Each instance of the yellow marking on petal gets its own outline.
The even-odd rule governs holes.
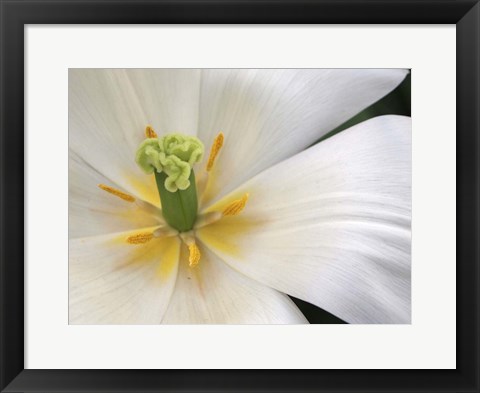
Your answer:
[[[134,197],[119,190],[115,188],[108,186],[104,184],[98,184],[98,187],[103,190],[128,202],[134,202],[135,198]]]
[[[219,152],[223,145],[224,139],[224,135],[221,131],[216,137],[211,147],[209,158],[207,163],[206,170],[209,172],[212,168],[214,164],[216,158]]]
[[[207,213],[198,215],[194,226],[194,229],[198,229],[207,225],[209,225],[217,221],[223,217],[222,213],[218,212],[209,212]]]
[[[145,136],[148,138],[156,138],[158,137],[156,133],[153,128],[149,125],[147,125],[145,131]]]
[[[198,199],[199,201],[201,200],[206,189],[209,181],[209,172],[203,171],[199,171],[198,175],[197,173],[195,174],[196,180],[196,186]]]
[[[174,270],[178,263],[180,256],[180,240],[176,237],[170,237],[161,239],[159,247],[156,249],[160,262],[156,272],[158,277],[162,279],[166,279]]]
[[[176,237],[155,237],[150,241],[144,244],[134,247],[125,241],[125,236],[129,234],[125,232],[111,239],[110,243],[112,247],[128,247],[128,253],[118,260],[116,269],[136,268],[140,266],[149,265],[153,264],[153,272],[149,272],[149,275],[153,273],[155,277],[163,281],[167,280],[176,270],[180,256],[180,240]],[[142,228],[142,232],[153,231],[157,227]],[[132,230],[130,233],[134,236],[136,233]]]
[[[208,225],[196,230],[196,235],[199,240],[209,248],[229,255],[238,257],[242,256],[242,241],[245,235],[246,235],[254,229],[258,230],[258,226],[262,226],[264,222],[257,219],[245,218],[241,216],[229,216],[231,217],[226,217],[210,225]]]
[[[126,242],[133,245],[144,244],[148,242],[154,238],[152,237],[154,237],[152,232],[143,232],[145,233],[140,233],[130,236],[126,237]]]
[[[246,193],[242,198],[234,201],[227,206],[222,212],[223,216],[234,216],[240,214],[241,212],[245,207],[249,197],[249,193]]]
[[[218,195],[221,191],[221,188],[217,179],[219,172],[218,167],[214,166],[210,172],[203,172],[206,174],[205,178],[205,184],[197,184],[197,189],[199,193],[199,202],[201,206],[205,206],[211,203]]]
[[[111,220],[109,221],[113,226],[111,231],[122,231],[128,228],[142,228],[142,229],[153,226],[158,227],[160,219],[154,216],[144,208],[139,206],[135,203],[128,203],[125,208],[119,207],[113,207],[111,211],[105,211],[104,207],[100,206],[100,208],[90,207],[89,211],[93,214],[100,220]],[[125,239],[121,240],[124,244]]]
[[[199,263],[201,256],[200,250],[199,250],[198,246],[194,243],[188,245],[189,253],[189,266],[191,267],[195,267]]]
[[[160,207],[160,199],[155,179],[155,176],[151,175],[149,176],[145,176],[140,171],[138,176],[133,176],[130,174],[123,174],[123,178],[128,182],[135,191],[135,194],[140,198],[150,203],[155,206]]]

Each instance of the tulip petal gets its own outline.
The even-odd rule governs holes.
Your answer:
[[[69,324],[159,324],[167,308],[175,284],[178,266],[180,241],[177,237],[154,239],[145,244],[131,245],[124,240],[135,232],[117,234],[70,240],[69,245]]]
[[[214,206],[211,210],[219,210],[230,201],[247,192],[250,196],[247,206],[239,216],[224,218],[216,223],[198,230],[197,235],[204,244],[236,270],[268,286],[314,304],[350,323],[410,323],[411,247],[411,118],[399,116],[384,116],[369,120],[340,133],[261,173]]]
[[[285,295],[258,283],[233,270],[206,249],[201,248],[202,257],[199,264],[193,268],[188,267],[186,250],[183,250],[176,286],[168,309],[162,323],[167,324],[302,324],[308,322],[292,301]]]
[[[212,143],[216,134],[221,131],[225,134],[225,142],[212,173],[214,182],[205,198],[207,202],[217,200],[255,175],[275,164],[305,149],[321,137],[384,96],[395,88],[409,71],[398,69],[243,69],[241,70],[204,70],[202,74],[199,126],[199,137],[207,145]]]
[[[97,170],[91,167],[78,157],[74,152],[70,152],[69,157],[69,238],[89,237],[158,225],[162,221],[161,217],[157,218],[151,214],[152,210],[157,210],[160,215],[160,210],[154,206],[138,199],[133,202],[129,202],[108,193],[99,188],[99,184],[107,185],[123,191],[117,184],[101,175]],[[152,190],[156,189],[155,182],[152,175],[153,184]]]
[[[154,70],[90,69],[71,69],[69,73],[69,148],[89,165],[101,171],[102,175],[118,184],[124,189],[145,199],[149,198],[141,193],[149,187],[149,179],[135,163],[135,153],[140,143],[145,137],[145,127],[150,124],[159,134],[179,131],[196,134],[199,101],[200,75],[199,70]]]
[[[191,135],[197,135],[199,102],[201,69],[130,69],[126,72],[149,124],[152,125],[158,135],[170,133],[179,133]]]

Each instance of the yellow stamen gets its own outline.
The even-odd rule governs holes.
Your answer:
[[[128,202],[134,202],[135,198],[132,196],[112,187],[102,184],[98,184],[98,187],[105,191],[122,199]]]
[[[248,199],[249,195],[247,192],[242,198],[234,201],[227,206],[222,212],[223,216],[233,216],[237,215],[244,209]]]
[[[188,245],[189,251],[189,265],[190,267],[194,267],[199,263],[201,255],[200,251],[198,247],[195,243],[192,243]]]
[[[212,145],[210,152],[209,158],[207,164],[206,170],[209,171],[211,170],[214,164],[216,158],[219,152],[223,145],[224,139],[224,135],[221,131],[215,139]]]
[[[144,244],[150,241],[154,236],[152,232],[149,232],[145,233],[141,233],[127,237],[126,242],[133,245],[142,244]]]
[[[196,244],[195,240],[195,236],[193,231],[188,231],[190,232],[183,232],[179,234],[180,237],[187,246],[189,250],[189,265],[190,267],[194,267],[199,263],[201,256],[200,250]]]
[[[157,135],[153,129],[150,125],[147,125],[145,131],[145,136],[148,138],[157,138]]]

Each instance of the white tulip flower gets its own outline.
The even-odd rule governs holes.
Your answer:
[[[171,69],[126,70],[72,69],[69,75],[69,316],[71,324],[290,324],[309,323],[287,294],[313,304],[350,323],[411,323],[411,118],[391,115],[373,118],[315,144],[323,136],[393,90],[409,74],[407,70],[389,69]]]

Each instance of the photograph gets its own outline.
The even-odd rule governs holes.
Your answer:
[[[77,325],[229,324],[233,325],[330,324],[411,324],[412,123],[411,114],[411,70],[395,68],[199,69],[69,68],[68,81],[68,324]]]

